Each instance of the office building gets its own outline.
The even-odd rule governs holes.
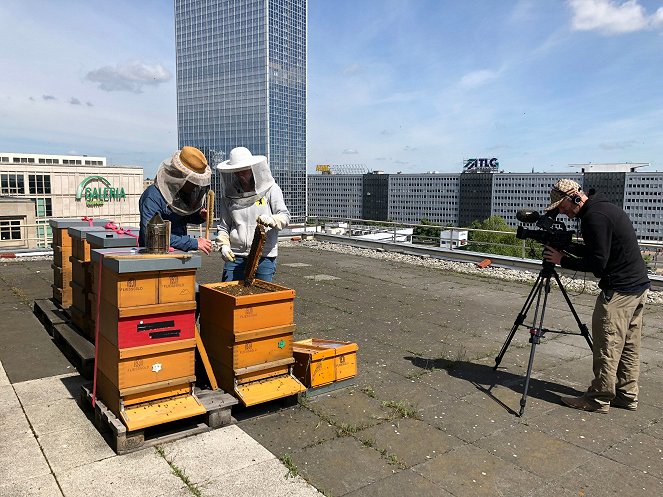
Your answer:
[[[9,230],[9,236],[17,246],[25,244],[29,247],[48,247],[51,241],[51,233],[48,219],[60,217],[87,217],[113,219],[117,224],[136,226],[140,221],[138,201],[143,191],[143,168],[128,166],[107,166],[105,157],[96,157],[0,152],[0,196],[33,201],[34,221],[23,213],[15,211],[15,203],[6,201],[0,204],[0,216]],[[24,226],[36,224],[34,235]],[[20,227],[21,238],[16,238]]]
[[[307,0],[175,0],[178,127],[179,146],[195,146],[204,152],[212,165],[226,159],[231,149],[238,146],[248,147],[252,154],[267,155],[273,176],[281,188],[294,222],[303,222],[306,214],[306,100]],[[219,199],[218,175],[214,175],[212,185]]]
[[[608,170],[596,168],[583,172],[532,173],[470,172],[451,174],[430,173],[416,174],[370,174],[358,175],[332,174],[309,174],[309,205],[315,204],[315,216],[338,218],[357,217],[345,215],[351,204],[353,212],[361,212],[361,219],[379,221],[389,220],[398,222],[418,224],[424,219],[439,225],[466,227],[476,220],[483,220],[493,215],[503,217],[507,224],[514,228],[521,224],[515,217],[519,209],[530,209],[543,213],[549,202],[549,192],[558,179],[567,178],[574,180],[588,193],[600,193],[606,195],[610,201],[623,208],[630,218],[640,241],[663,241],[663,172],[637,172],[631,164],[628,171],[620,170],[616,164]],[[350,194],[354,200],[350,205]],[[562,221],[569,221],[562,215]]]

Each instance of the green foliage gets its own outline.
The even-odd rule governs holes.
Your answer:
[[[443,228],[436,226],[426,218],[420,220],[420,224],[425,226],[418,226],[414,227],[413,232],[412,242],[416,244],[432,245],[439,246],[440,234]]]
[[[516,230],[510,227],[502,217],[498,216],[492,216],[482,221],[474,221],[469,227],[473,229],[508,232],[509,233],[491,233],[479,231],[470,231],[468,237],[469,238],[466,250],[491,254],[502,255],[517,257],[522,257],[522,241],[517,239],[515,235]],[[525,245],[525,256],[532,258],[541,258],[542,246],[538,243],[532,240],[526,240]]]

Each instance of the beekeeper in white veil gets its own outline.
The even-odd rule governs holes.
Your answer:
[[[231,150],[229,159],[215,166],[221,177],[222,197],[220,203],[220,218],[217,240],[221,245],[222,256],[225,261],[222,281],[242,280],[247,257],[252,244],[256,225],[261,224],[268,227],[265,243],[255,277],[265,281],[272,281],[276,268],[278,232],[289,224],[290,214],[285,204],[282,191],[272,177],[266,156],[254,155],[245,147],[238,147]]]

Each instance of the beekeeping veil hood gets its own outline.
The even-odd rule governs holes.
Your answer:
[[[196,148],[187,146],[176,152],[170,159],[162,161],[155,179],[156,185],[168,204],[175,213],[182,215],[190,215],[200,210],[211,182],[211,170],[203,153]]]
[[[256,155],[252,155],[250,151],[244,147],[237,147],[232,149],[229,155],[229,159],[217,165],[216,168],[219,172],[221,177],[223,192],[225,197],[233,199],[236,205],[247,206],[254,203],[265,195],[275,182],[270,171],[266,156]],[[249,191],[244,191],[240,181],[234,173],[251,169],[253,177],[252,184],[253,188]]]

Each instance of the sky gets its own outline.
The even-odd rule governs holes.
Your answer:
[[[465,158],[498,157],[500,169],[510,172],[570,171],[569,164],[586,163],[649,162],[652,170],[663,170],[663,0],[463,0],[309,0],[308,17],[307,169],[314,172],[316,164],[363,164],[369,170],[410,173],[431,171],[460,172]],[[3,48],[0,54],[0,152],[106,155],[110,163],[142,166],[151,178],[161,161],[178,149],[173,0],[40,0],[3,0],[0,4],[0,22],[3,27]]]

